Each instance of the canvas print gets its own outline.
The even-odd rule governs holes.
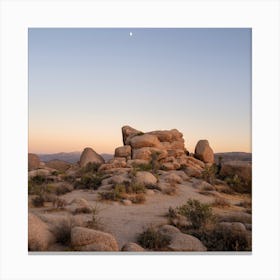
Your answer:
[[[28,189],[28,252],[90,252],[94,253],[103,252],[171,253],[176,252],[252,252],[252,164],[251,141],[251,29],[245,28],[29,28],[28,33]]]

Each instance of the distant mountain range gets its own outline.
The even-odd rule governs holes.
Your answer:
[[[38,154],[39,157],[41,161],[47,162],[55,159],[65,161],[71,163],[76,163],[80,158],[81,152],[77,151],[73,152],[71,152],[65,153],[65,152],[50,154]],[[250,161],[251,163],[252,159],[252,155],[251,153],[239,152],[229,152],[225,153],[215,153],[215,162],[218,163],[219,159],[219,157],[222,157],[222,161],[225,162],[232,160]],[[101,156],[107,161],[113,158],[113,155],[111,154],[102,153]]]
[[[81,152],[77,151],[73,152],[71,152],[65,153],[65,152],[50,154],[38,154],[39,157],[41,161],[46,162],[56,159],[56,160],[60,160],[71,163],[75,163],[79,161],[81,154]],[[104,158],[105,161],[107,161],[114,157],[113,156],[112,154],[108,154],[104,153],[100,155]]]
[[[215,153],[214,155],[216,164],[217,163],[219,162],[219,157],[223,158],[222,159],[222,162],[225,162],[233,160],[244,161],[252,162],[252,153],[240,152],[228,152],[224,153]]]

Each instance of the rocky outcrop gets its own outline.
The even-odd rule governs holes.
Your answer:
[[[204,246],[200,240],[195,237],[191,235],[181,233],[180,230],[173,226],[169,225],[165,225],[160,227],[159,232],[164,235],[169,237],[170,238],[170,242],[168,246],[166,247],[171,251],[207,251],[206,247]]]
[[[117,251],[119,250],[117,241],[116,240],[111,234],[96,230],[80,227],[74,227],[71,231],[71,245],[78,250],[85,251]]]
[[[123,144],[126,145],[133,136],[142,134],[144,133],[131,127],[126,125],[127,126],[123,126],[122,128]]]
[[[30,153],[28,155],[28,171],[34,170],[39,168],[40,166],[40,160],[39,158],[36,154]]]
[[[47,224],[42,221],[39,217],[29,212],[28,217],[28,247],[29,251],[46,251],[51,244],[55,241],[55,237],[54,236],[50,231]]]
[[[145,171],[140,171],[136,173],[135,182],[137,183],[146,186],[151,186],[156,184],[157,183],[157,179],[152,173]]]
[[[62,172],[64,172],[71,167],[71,164],[68,163],[64,161],[60,160],[52,160],[48,162],[44,165],[50,168],[52,168]]]
[[[127,159],[127,160],[130,159],[131,159],[131,146],[129,145],[125,145],[120,147],[119,147],[115,149],[115,157],[123,157]]]
[[[91,148],[88,147],[84,149],[81,155],[79,163],[81,167],[83,167],[87,165],[89,163],[93,163],[101,165],[101,164],[105,163],[105,160]]]
[[[220,175],[225,177],[229,176],[231,177],[235,175],[236,175],[245,181],[251,181],[252,175],[252,165],[250,162],[242,161],[229,161],[224,163],[223,163],[221,168]]]
[[[195,155],[194,153],[195,158],[196,158],[204,162],[205,163],[214,163],[214,154],[212,149],[209,144],[208,140],[199,140],[195,148]]]
[[[145,251],[145,249],[139,245],[135,243],[131,242],[130,242],[128,243],[127,243],[124,245],[123,246],[121,250],[121,251],[136,252],[141,252]]]

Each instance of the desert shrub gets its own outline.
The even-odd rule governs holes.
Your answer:
[[[92,206],[91,213],[92,213],[91,220],[90,219],[87,223],[87,227],[90,228],[98,230],[102,229],[102,220],[99,215],[99,214],[101,210],[98,206],[97,203],[93,208]]]
[[[212,164],[211,166],[206,166],[204,170],[202,171],[202,175],[201,175],[203,180],[204,180],[211,184],[214,184],[215,178],[216,180],[217,170],[218,170],[216,164]]]
[[[159,158],[160,153],[158,152],[152,152],[151,157],[151,162],[150,160],[151,168],[152,172],[155,174],[157,174],[160,167]]]
[[[146,200],[145,195],[142,193],[138,193],[136,194],[129,197],[129,199],[133,202],[131,203],[139,204],[144,203]]]
[[[124,184],[116,184],[111,191],[106,191],[98,193],[99,196],[101,200],[108,200],[117,201],[126,198],[126,189]]]
[[[74,183],[76,179],[77,178],[73,175],[63,175],[63,180],[70,183]]]
[[[54,171],[52,171],[51,174],[53,176],[57,176],[62,173],[56,170]]]
[[[138,170],[136,171],[151,171],[152,169],[152,164],[150,163],[146,163],[148,164],[141,164],[137,165],[136,169]]]
[[[135,182],[131,182],[133,183],[125,184],[125,189],[126,193],[138,193],[136,194],[145,193],[146,191],[145,185],[141,184]]]
[[[33,177],[31,179],[30,177],[30,182],[37,185],[40,185],[47,182],[47,177],[43,175],[37,175]]]
[[[57,223],[53,226],[52,231],[54,234],[58,243],[69,246],[71,242],[71,230],[74,225],[73,219],[69,217],[62,220],[58,223]]]
[[[82,168],[82,173],[96,173],[98,170],[101,164],[90,162],[88,163],[87,163],[85,167]]]
[[[143,247],[147,249],[154,250],[160,250],[166,248],[166,247],[170,242],[171,238],[167,236],[162,234],[152,227],[150,227],[145,230],[139,235],[137,240],[139,244]]]
[[[234,231],[234,230],[219,228],[221,227],[212,227],[214,228],[191,231],[186,232],[200,239],[203,244],[207,247],[208,251],[251,251],[251,242],[250,238],[246,232]]]
[[[177,210],[170,206],[168,210],[167,217],[173,219],[171,218],[176,218],[177,216]]]
[[[104,178],[101,174],[91,174],[87,173],[81,177],[81,181],[78,183],[77,183],[75,187],[77,188],[94,189],[94,190],[98,189],[101,185],[102,181]]]
[[[234,176],[229,176],[225,178],[224,179],[227,184],[236,192],[241,193],[251,193],[251,191],[252,185],[251,180],[245,180],[241,179],[238,175],[235,174]]]
[[[216,190],[219,192],[227,194],[234,194],[234,190],[228,186],[216,186]]]
[[[212,204],[212,206],[217,207],[229,207],[230,205],[229,201],[226,199],[221,197],[217,197]]]
[[[43,207],[44,205],[44,201],[45,203],[44,197],[42,195],[38,195],[33,198],[32,199],[32,205],[35,207]]]
[[[172,195],[171,196],[176,194],[176,190],[177,191],[175,186],[169,185],[171,186],[167,186],[169,187],[164,188],[163,193],[168,195]]]
[[[62,195],[72,191],[71,187],[70,187],[66,184],[63,184],[59,185],[56,189],[55,187],[55,191],[56,195]]]
[[[208,222],[213,220],[214,216],[213,215],[211,206],[207,204],[201,203],[197,200],[193,199],[189,199],[186,204],[183,205],[177,208],[179,214],[180,214],[186,217],[191,223],[193,228],[197,229],[202,227],[203,226]]]

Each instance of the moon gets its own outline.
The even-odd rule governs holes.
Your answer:
[[[132,32],[129,33],[130,37],[134,34]]]

